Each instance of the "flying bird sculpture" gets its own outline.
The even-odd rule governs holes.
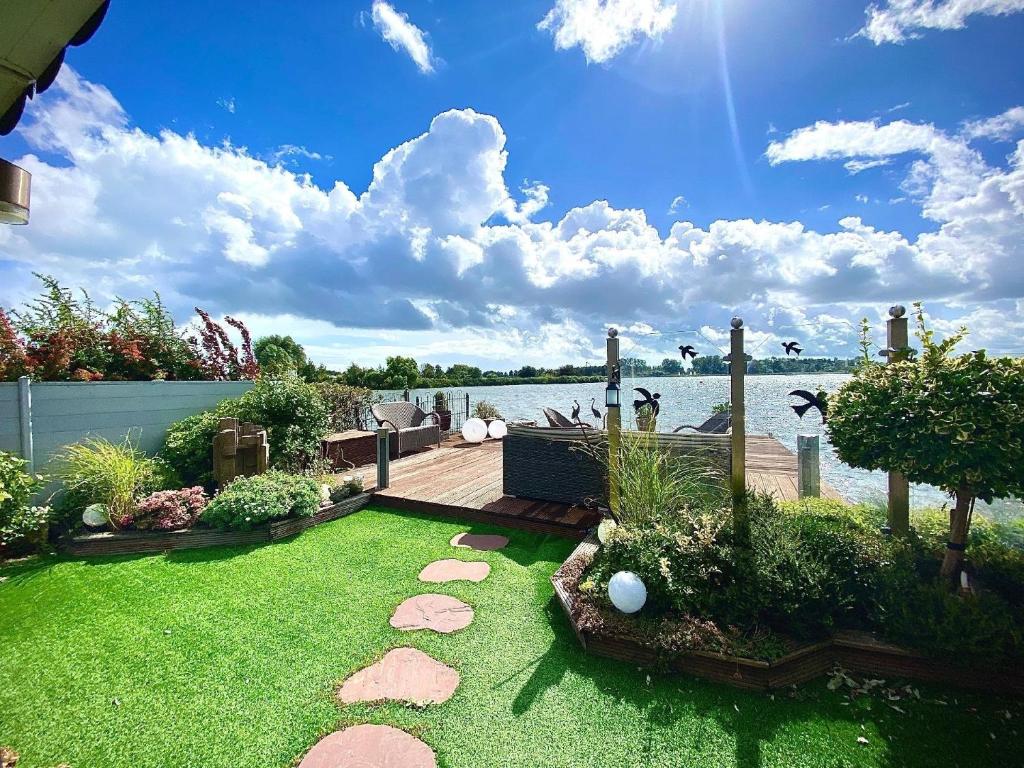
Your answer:
[[[662,395],[659,393],[652,394],[646,389],[641,387],[637,387],[633,390],[640,393],[643,398],[634,400],[633,404],[635,411],[639,411],[644,405],[650,405],[654,416],[657,416],[660,410],[660,404],[658,401]]]
[[[823,391],[818,391],[816,395],[804,390],[798,389],[790,392],[790,396],[795,396],[805,399],[803,403],[790,406],[799,417],[803,418],[807,411],[811,408],[817,408],[821,415],[823,424],[827,422],[827,394]]]
[[[786,352],[787,356],[788,356],[794,352],[798,357],[803,350],[796,341],[792,341],[788,342],[783,342],[782,345]]]
[[[692,359],[696,357],[697,353],[692,345],[680,345],[679,348],[681,355],[684,360],[688,357]]]

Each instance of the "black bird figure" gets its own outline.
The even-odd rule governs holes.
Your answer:
[[[790,396],[797,396],[803,398],[806,402],[796,405],[790,406],[801,419],[811,407],[818,408],[822,418],[822,423],[827,423],[827,393],[823,391],[819,390],[816,395],[801,389],[790,391]]]
[[[794,352],[798,357],[803,350],[796,341],[791,341],[789,342],[783,342],[782,345],[786,352],[787,356]]]
[[[596,419],[601,420],[602,416],[601,412],[595,407],[596,398],[592,398],[591,409],[592,414]]]
[[[574,400],[574,406],[571,413],[571,419],[578,423],[581,407],[577,400]]]
[[[658,401],[661,396],[660,393],[651,394],[647,389],[641,387],[637,387],[633,389],[642,395],[643,399],[637,399],[633,401],[634,411],[639,411],[642,406],[646,404],[651,406],[653,415],[657,416],[660,410],[660,404]]]
[[[697,353],[692,345],[680,345],[679,348],[682,358],[685,360],[688,356],[692,359],[696,357]]]

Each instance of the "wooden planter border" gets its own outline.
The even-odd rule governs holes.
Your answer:
[[[579,626],[579,606],[578,575],[590,565],[599,546],[596,537],[591,533],[570,555],[551,579],[556,594],[583,648],[591,653],[641,666],[664,667],[743,689],[767,691],[802,683],[827,674],[837,665],[857,674],[878,678],[904,678],[984,692],[1016,696],[1024,696],[1024,674],[1013,668],[987,668],[956,666],[911,650],[883,642],[866,632],[839,632],[830,639],[801,647],[778,659],[767,661],[694,650],[669,652],[647,646],[638,641]]]
[[[362,493],[321,509],[309,518],[291,518],[271,522],[248,531],[237,531],[203,528],[197,528],[166,532],[134,531],[91,533],[62,538],[58,548],[67,553],[78,556],[97,556],[121,554],[137,554],[201,548],[216,546],[232,546],[271,542],[294,535],[305,529],[346,516],[358,510],[369,503],[372,494]]]

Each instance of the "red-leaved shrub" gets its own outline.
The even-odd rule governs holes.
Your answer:
[[[188,528],[195,524],[209,501],[201,485],[189,488],[156,492],[139,502],[135,514],[134,524],[136,528],[144,530],[150,529],[167,531]]]

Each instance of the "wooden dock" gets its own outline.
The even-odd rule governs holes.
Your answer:
[[[442,516],[582,539],[600,520],[598,513],[578,506],[505,496],[502,491],[502,441],[490,440],[478,445],[451,439],[435,449],[431,449],[392,461],[390,469],[390,487],[379,491],[374,490],[376,471],[374,465],[360,468],[375,500],[392,507]],[[747,481],[749,487],[784,500],[798,499],[796,455],[772,437],[748,435],[746,443]],[[840,499],[839,493],[822,482],[822,497]]]

